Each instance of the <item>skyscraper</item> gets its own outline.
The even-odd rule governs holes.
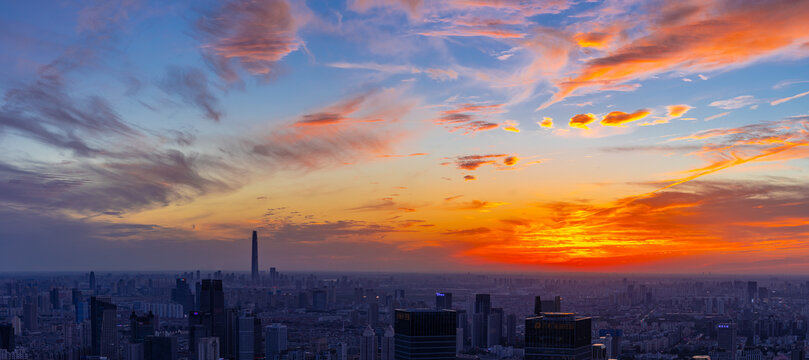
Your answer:
[[[383,337],[382,336],[381,353],[380,360],[395,360],[395,333],[393,327],[389,325],[385,330]]]
[[[755,281],[748,281],[747,286],[748,303],[753,303],[756,298],[757,293],[758,289],[757,282]]]
[[[252,360],[255,356],[255,318],[251,316],[238,316],[235,323],[234,335],[236,360]]]
[[[461,330],[459,334],[460,336],[460,345],[457,351],[463,351],[467,349],[469,343],[470,333],[469,321],[468,314],[466,310],[456,310],[457,323],[456,327]]]
[[[491,310],[491,300],[489,294],[476,294],[474,310],[475,312],[472,317],[473,322],[472,327],[472,347],[483,348],[488,347],[488,341],[489,317]]]
[[[0,323],[0,348],[8,351],[13,352],[15,348],[15,333],[12,324],[8,323]]]
[[[30,299],[23,304],[23,320],[24,328],[29,332],[38,331],[38,310],[36,302],[36,299]]]
[[[93,296],[90,300],[91,336],[91,347],[93,355],[104,356],[111,360],[118,360],[118,354],[117,314],[117,306],[108,298],[97,297]]]
[[[265,355],[267,360],[278,360],[287,349],[287,328],[285,325],[278,323],[274,323],[274,324],[266,326],[264,331],[265,335]]]
[[[592,356],[591,335],[591,317],[578,317],[572,313],[551,313],[545,312],[541,315],[526,318],[525,329],[525,360],[591,360]]]
[[[203,337],[218,337],[220,346],[226,342],[226,317],[224,305],[224,294],[222,280],[204,279],[198,287],[199,311],[194,311],[189,313],[189,344],[196,344],[196,340]],[[192,353],[192,357],[196,356],[196,345],[190,347]]]
[[[95,291],[97,286],[95,274],[92,270],[89,275],[89,287],[92,292],[93,290],[92,294],[95,294]]]
[[[717,324],[717,341],[718,349],[722,351],[725,359],[736,360],[736,337],[737,333],[735,324],[731,322],[726,323],[721,323]]]
[[[199,338],[196,344],[196,348],[197,360],[220,360],[220,347],[219,338],[215,337],[202,337],[204,338]]]
[[[257,231],[253,231],[252,236],[252,264],[251,271],[252,279],[253,283],[258,283],[259,279],[258,254],[258,246]]]
[[[154,314],[150,311],[147,315],[139,316],[133,311],[130,316],[130,325],[131,337],[130,341],[133,343],[142,343],[147,336],[151,336],[155,334],[156,328]]]
[[[509,314],[506,319],[506,346],[516,346],[516,314]]]
[[[449,309],[453,308],[452,307],[452,293],[447,293],[437,292],[436,295],[436,310]]]
[[[490,314],[488,318],[487,339],[487,347],[492,347],[497,345],[501,345],[503,323],[504,321],[504,314],[502,308],[492,308]]]
[[[536,296],[534,304],[534,315],[539,315],[543,312],[561,312],[561,296],[555,296],[553,300],[541,300],[541,296]]]
[[[360,342],[360,360],[376,360],[376,356],[378,347],[377,344],[377,340],[373,329],[369,324],[363,332]]]
[[[378,302],[375,300],[377,299],[373,299],[369,302],[368,307],[368,322],[370,326],[375,326],[378,324],[379,320],[379,307]]]
[[[394,330],[395,334],[395,360],[416,360],[425,359],[436,360],[454,360],[456,356],[456,329],[457,323],[456,312],[452,310],[401,309],[396,311]]]
[[[171,300],[182,305],[183,306],[183,310],[186,314],[194,309],[194,296],[191,291],[188,283],[185,278],[176,278],[176,284],[175,288],[171,290]]]

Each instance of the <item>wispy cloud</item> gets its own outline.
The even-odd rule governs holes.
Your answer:
[[[245,0],[233,0],[219,3],[217,8],[201,16],[195,24],[204,43],[202,50],[212,68],[223,79],[229,83],[240,82],[240,77],[236,65],[240,66],[250,74],[269,79],[278,75],[279,71],[277,63],[290,53],[301,47],[302,43],[296,36],[297,26],[290,4],[285,0],[272,0],[256,2]]]
[[[716,0],[704,2],[691,1],[665,4],[648,17],[649,22],[643,35],[609,51],[604,55],[587,60],[573,76],[556,80],[558,91],[538,108],[541,109],[560,101],[580,90],[607,87],[674,71],[689,73],[742,66],[767,56],[789,53],[796,54],[793,45],[805,40],[809,29],[803,19],[809,11],[809,5],[805,4],[798,6],[787,0],[771,3],[736,3],[727,1]],[[726,41],[731,38],[745,41]]]
[[[795,95],[775,100],[769,103],[772,107],[773,106],[802,97],[808,95],[809,95],[809,91],[801,93]]]
[[[709,104],[710,106],[717,107],[722,109],[729,110],[737,109],[759,103],[760,101],[754,97],[750,95],[745,95],[739,96],[729,99],[725,100],[720,100],[714,101]]]

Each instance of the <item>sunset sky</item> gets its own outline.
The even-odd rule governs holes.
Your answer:
[[[529,271],[693,273],[807,273],[809,261],[809,1],[668,1],[504,0],[192,1],[124,1],[4,1],[0,10],[0,271],[89,270],[249,270],[251,231],[258,230],[261,270],[454,271]]]

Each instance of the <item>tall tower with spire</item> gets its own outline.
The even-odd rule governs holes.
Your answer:
[[[252,282],[257,283],[259,279],[258,254],[257,236],[257,232],[253,230],[252,237],[252,274]]]

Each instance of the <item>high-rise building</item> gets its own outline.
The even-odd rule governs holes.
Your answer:
[[[475,313],[482,313],[489,314],[491,309],[491,298],[490,294],[475,294]]]
[[[219,338],[215,337],[204,337],[198,339],[196,344],[196,348],[197,360],[220,360],[220,345]]]
[[[456,339],[457,313],[452,310],[400,309],[396,311],[394,328],[395,334],[395,360],[454,360],[456,356]]]
[[[506,319],[506,346],[516,346],[516,319],[517,318],[515,314],[509,314]]]
[[[96,277],[93,271],[91,271],[89,275],[89,289],[94,292],[91,293],[94,294],[97,287],[96,278]]]
[[[799,343],[794,345],[790,353],[790,360],[805,360],[806,356],[806,352],[802,344]]]
[[[436,310],[448,309],[452,309],[452,293],[447,293],[437,292],[436,295]]]
[[[278,360],[287,349],[287,328],[284,324],[276,323],[271,325],[266,326],[264,331],[265,337],[265,356],[267,360]]]
[[[275,267],[271,267],[269,272],[270,274],[270,286],[276,286],[276,287],[280,285],[279,280],[279,274],[276,269]]]
[[[254,283],[258,283],[259,279],[258,250],[258,244],[257,231],[252,231],[252,257],[251,278]]]
[[[758,297],[760,301],[768,301],[769,297],[769,290],[765,287],[759,287],[758,290]]]
[[[591,360],[592,356],[591,335],[591,317],[579,317],[572,313],[560,313],[544,312],[540,315],[526,318],[525,327],[525,360]]]
[[[197,357],[197,353],[196,353],[198,346],[199,340],[203,338],[216,338],[221,352],[222,341],[219,337],[215,337],[208,333],[208,327],[206,326],[210,321],[210,314],[206,314],[199,311],[193,311],[189,313],[189,322],[188,326],[189,336],[189,354],[192,359]]]
[[[755,301],[757,293],[758,288],[757,283],[756,281],[748,281],[747,286],[748,303],[751,303]]]
[[[487,347],[492,347],[498,345],[502,345],[501,343],[503,332],[502,333],[504,318],[503,308],[492,308],[490,314],[488,318],[487,341]]]
[[[722,357],[732,360],[736,360],[736,339],[737,333],[735,324],[731,322],[726,323],[720,323],[716,325],[717,329],[717,346],[720,351],[724,353]]]
[[[375,298],[372,300],[368,300],[370,301],[368,305],[368,322],[370,326],[376,326],[379,322],[379,307],[378,303]]]
[[[534,304],[534,315],[539,315],[543,312],[561,312],[561,296],[555,296],[553,300],[541,300],[541,296],[536,296]]]
[[[602,344],[593,344],[591,345],[592,349],[592,354],[591,356],[592,360],[607,360],[608,358],[608,353],[606,345]]]
[[[91,341],[91,349],[93,355],[104,356],[111,360],[118,360],[118,355],[117,313],[117,306],[111,302],[110,298],[103,298],[94,296],[90,298]]]
[[[53,310],[57,310],[61,309],[61,305],[60,290],[57,288],[53,288],[52,290],[51,288],[49,295],[50,295],[50,299],[51,309]]]
[[[209,322],[205,324],[209,332],[209,336],[215,336],[220,337],[220,342],[225,335],[225,306],[223,285],[222,280],[205,279],[201,281],[200,302],[200,311],[210,315],[208,318]]]
[[[314,290],[312,293],[312,303],[314,310],[323,311],[327,310],[327,292],[323,290]]]
[[[33,332],[38,330],[38,309],[36,299],[32,299],[23,303],[23,320],[24,328],[29,332]]]
[[[393,327],[389,325],[385,330],[382,339],[380,360],[395,360],[395,333]]]
[[[377,345],[377,339],[373,329],[369,324],[363,332],[360,342],[360,360],[377,360],[376,358],[378,346]]]
[[[466,310],[456,310],[457,323],[456,327],[463,330],[459,332],[461,344],[458,351],[463,351],[467,349],[469,343],[470,333],[469,321],[468,314]]]
[[[173,336],[147,336],[144,340],[144,360],[178,360],[178,345],[177,338]]]
[[[144,347],[144,343],[128,343],[123,346],[123,360],[145,360]]]
[[[175,288],[171,290],[171,300],[183,306],[183,312],[186,314],[194,309],[194,296],[191,291],[188,283],[185,278],[176,278],[176,284]]]
[[[235,350],[236,360],[253,360],[255,356],[255,318],[251,316],[239,316],[236,320],[235,325],[236,325],[234,330]]]
[[[199,338],[208,337],[215,337],[219,338],[220,350],[223,354],[227,353],[227,341],[226,315],[224,305],[224,293],[222,280],[204,279],[197,285],[198,311],[189,312],[189,352],[192,358],[196,357],[197,346],[191,346],[191,344],[196,344]]]
[[[491,311],[491,300],[489,294],[476,294],[475,299],[472,329],[472,346],[478,348],[486,348],[488,345],[489,316]]]
[[[599,329],[598,336],[603,337],[609,342],[604,344],[607,346],[609,358],[616,358],[620,357],[622,348],[623,330],[621,329]]]
[[[9,323],[0,323],[0,348],[8,351],[9,352],[13,352],[15,348],[15,334],[13,326]]]
[[[133,343],[142,343],[146,336],[150,336],[154,335],[157,329],[154,315],[151,311],[147,314],[143,316],[139,316],[133,311],[130,316],[130,327],[131,337],[130,341]]]

